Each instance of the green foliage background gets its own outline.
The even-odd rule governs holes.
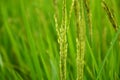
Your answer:
[[[57,41],[58,37],[57,36],[54,18],[54,8],[53,1],[51,0],[1,0],[0,3],[0,80],[59,80],[59,45]],[[92,25],[92,31],[93,35],[92,38],[92,42],[90,39],[89,32],[89,28],[87,18],[87,13],[86,11],[84,12],[86,21],[86,45],[85,52],[86,50],[85,56],[84,79],[85,80],[96,80],[98,76],[100,80],[120,80],[120,42],[119,38],[117,38],[120,31],[120,30],[116,31],[114,29],[110,21],[106,12],[102,7],[101,4],[102,0],[89,0],[91,13]],[[67,64],[67,80],[75,80],[76,78],[76,35],[75,20],[74,9],[70,20],[70,27],[67,34],[68,43]],[[120,0],[105,0],[105,1],[113,14],[114,14],[116,21],[116,22],[119,27],[120,19]],[[62,0],[58,0],[59,18],[59,24],[61,24],[62,14]],[[66,0],[67,6],[67,13],[69,13],[70,7],[72,3],[72,0]]]

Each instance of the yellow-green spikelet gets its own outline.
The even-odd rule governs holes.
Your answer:
[[[59,40],[60,48],[60,80],[66,80],[66,66],[67,52],[67,35],[66,37],[67,31],[67,19],[66,6],[66,0],[63,0],[63,7],[62,12],[63,10],[62,19],[62,24],[60,30]]]
[[[60,80],[66,80],[66,66],[67,52],[67,19],[66,6],[66,0],[63,0],[63,7],[62,12],[63,10],[62,17],[62,23],[60,29],[58,23],[57,14],[55,14],[54,18],[55,16],[55,19],[56,29],[58,37],[58,42],[60,46]]]
[[[84,63],[85,49],[85,26],[84,13],[83,6],[83,2],[84,1],[80,0],[80,5],[78,0],[75,0],[74,8],[75,10],[76,23],[77,29],[77,36],[76,40],[77,54],[77,60],[76,58],[77,66],[77,80],[83,80],[84,76],[83,78],[84,74],[83,76],[84,72]]]

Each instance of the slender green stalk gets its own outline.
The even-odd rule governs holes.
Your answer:
[[[93,33],[92,26],[92,17],[90,16],[92,16],[90,8],[90,0],[84,0],[85,6],[87,13],[87,17],[89,29],[90,42],[92,43],[92,38],[93,34],[92,31]]]
[[[68,24],[67,31],[68,31],[70,25],[70,21],[72,14],[72,13],[74,6],[74,2],[76,1],[72,0],[72,2],[69,13],[68,19],[68,23],[67,26]]]
[[[102,6],[106,12],[112,25],[116,32],[118,30],[118,26],[116,21],[115,18],[114,14],[113,14],[104,0],[102,0]]]
[[[63,11],[62,9],[63,13],[62,16],[63,14],[62,23],[60,30],[59,42],[60,46],[60,80],[66,80],[66,66],[67,52],[67,38],[66,34],[67,30],[67,24],[66,26],[67,22],[67,18],[66,7],[66,0],[63,0]]]
[[[57,4],[57,0],[53,0],[55,13],[54,15],[55,25],[58,37],[60,34],[59,32],[61,31],[59,31],[58,22],[58,9]]]
[[[75,8],[74,7],[75,11],[76,22],[77,30],[77,37],[76,41],[77,51],[77,80],[83,80],[84,78],[84,74],[83,76],[84,72],[84,63],[85,49],[85,26],[84,15],[83,4],[83,0],[80,0],[80,5],[78,1],[79,0],[75,0],[75,6],[74,4]]]
[[[63,7],[62,12],[63,10],[62,17],[62,23],[60,28],[59,29],[58,24],[57,19],[58,21],[57,16],[57,12],[55,15],[55,19],[56,29],[58,36],[58,42],[60,46],[60,80],[66,80],[66,66],[67,52],[67,34],[66,36],[67,32],[67,17],[66,4],[66,0],[63,0]]]

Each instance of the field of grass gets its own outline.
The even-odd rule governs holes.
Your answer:
[[[120,22],[120,0],[1,0],[0,3],[0,80],[120,80]]]

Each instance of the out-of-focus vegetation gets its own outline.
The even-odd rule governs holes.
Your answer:
[[[120,80],[120,31],[119,27],[120,23],[120,0],[1,0],[0,3],[0,80],[66,80],[96,80]],[[57,28],[60,30],[58,35]],[[83,35],[82,33],[83,30]]]

